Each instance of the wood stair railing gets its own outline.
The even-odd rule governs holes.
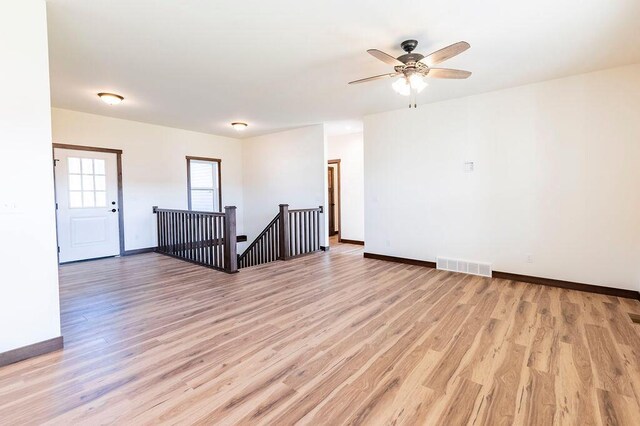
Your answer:
[[[279,212],[274,218],[238,258],[238,266],[241,268],[253,266],[278,260],[285,260],[315,252],[320,251],[320,215],[323,211],[322,206],[317,208],[289,210],[288,205],[282,204]]]
[[[154,207],[153,211],[157,214],[157,231],[158,243],[156,252],[229,273],[238,272],[237,257],[236,206],[225,207],[225,213],[162,209]]]
[[[253,266],[274,261],[280,259],[280,241],[279,237],[280,219],[280,213],[274,217],[274,218],[257,237],[245,250],[243,253],[238,256],[238,267],[241,268]]]

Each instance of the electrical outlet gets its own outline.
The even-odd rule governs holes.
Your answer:
[[[533,263],[534,261],[533,256],[532,254],[528,254],[526,257],[526,263]]]

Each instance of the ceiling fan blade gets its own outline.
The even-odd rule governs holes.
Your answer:
[[[465,51],[471,47],[468,42],[461,41],[434,52],[419,61],[430,67],[437,64],[449,59]]]
[[[390,65],[395,66],[404,66],[405,64],[394,57],[386,53],[376,49],[368,49],[367,52],[378,59]]]
[[[430,68],[427,75],[428,77],[448,79],[465,79],[469,77],[472,73],[468,71],[454,69],[438,68]]]
[[[401,73],[386,73],[388,74],[384,74],[370,77],[357,80],[349,82],[348,84],[356,84],[371,81],[388,77],[393,77],[400,74]]]

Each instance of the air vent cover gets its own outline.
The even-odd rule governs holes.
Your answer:
[[[438,269],[450,271],[490,277],[492,276],[491,264],[482,262],[477,262],[465,260],[437,257],[436,265]]]

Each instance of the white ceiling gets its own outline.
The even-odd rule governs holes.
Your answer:
[[[338,120],[336,121],[328,121],[324,122],[324,128],[326,136],[338,136],[363,132],[363,120]]]
[[[58,107],[222,135],[239,136],[228,124],[233,121],[247,121],[249,126],[243,137],[327,121],[360,119],[365,114],[406,107],[407,99],[394,93],[390,87],[391,80],[348,86],[347,81],[391,71],[390,67],[364,52],[373,47],[400,56],[399,42],[412,37],[420,42],[416,51],[424,54],[461,40],[469,41],[472,49],[441,65],[473,71],[469,80],[430,80],[430,86],[418,97],[420,104],[632,63],[640,62],[640,0],[423,0],[390,2],[355,0],[48,0],[52,104]],[[125,102],[114,108],[101,103],[95,94],[106,90],[125,96]]]

